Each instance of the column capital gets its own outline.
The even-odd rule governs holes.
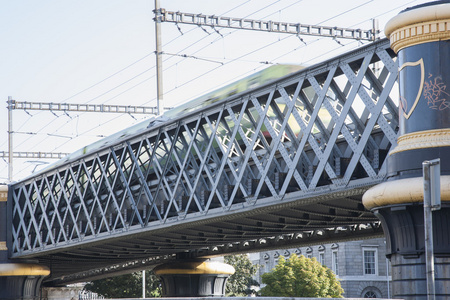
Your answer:
[[[391,40],[391,47],[396,53],[402,49],[411,46],[424,43],[450,39],[450,3],[442,1],[436,1],[438,2],[433,2],[406,9],[390,20],[385,27],[385,35]]]
[[[387,181],[370,188],[363,196],[362,201],[365,207],[370,210],[375,208],[393,205],[397,205],[417,203],[423,203],[423,177],[412,177],[414,178],[396,179],[398,180]],[[441,197],[441,201],[450,203],[450,176],[440,176]]]
[[[0,263],[0,276],[46,276],[50,275],[50,270],[47,266],[35,264],[23,263]]]

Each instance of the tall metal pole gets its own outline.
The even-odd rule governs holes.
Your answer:
[[[162,113],[163,107],[163,91],[162,68],[162,60],[161,53],[162,55],[161,38],[161,19],[162,17],[159,2],[159,0],[155,0],[155,26],[156,48],[155,52],[156,56],[156,64],[157,86],[157,114]]]
[[[389,272],[389,260],[390,259],[386,258],[386,275],[387,281],[386,279],[387,283],[387,295],[389,299],[390,297],[390,289]]]
[[[432,170],[433,166],[439,166],[440,160],[424,161],[423,163],[424,195],[423,203],[424,207],[424,223],[425,243],[426,265],[427,300],[435,300],[435,281],[434,258],[433,232],[432,215],[433,204],[440,202],[439,198],[437,202],[435,198],[440,197],[440,185],[435,182],[436,180],[440,180],[439,176],[433,176]]]
[[[142,270],[142,296],[143,300],[145,298],[146,290],[146,285],[145,287],[146,281],[145,270]]]
[[[12,182],[13,178],[13,136],[12,119],[13,101],[11,96],[8,96],[8,102],[7,100],[8,106],[8,178],[9,182]]]

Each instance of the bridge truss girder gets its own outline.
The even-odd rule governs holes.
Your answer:
[[[35,258],[52,268],[51,281],[86,269],[86,265],[95,269],[122,262],[213,248],[222,249],[233,243],[248,244],[278,236],[325,231],[330,240],[345,228],[371,224],[380,233],[375,215],[365,210],[361,202],[361,195],[371,186],[385,180],[386,173],[384,159],[391,147],[396,145],[398,123],[397,104],[392,100],[397,77],[397,63],[387,40],[382,40],[336,58],[300,71],[268,84],[191,111],[162,123],[155,123],[139,133],[119,139],[114,143],[55,167],[12,186],[10,196],[12,219],[11,258]]]

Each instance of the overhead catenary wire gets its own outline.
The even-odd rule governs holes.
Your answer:
[[[99,84],[116,75],[126,69],[134,65],[145,58],[149,56],[154,53],[148,53],[148,54],[125,67],[109,76],[94,84],[87,88],[65,99],[70,99],[79,94]],[[324,22],[346,13],[362,6],[374,0],[370,0],[356,7],[341,13],[337,14],[331,18],[329,18],[316,24],[320,24]],[[274,2],[253,12],[244,17],[247,17],[263,10],[275,4],[277,2]],[[302,0],[290,4],[274,13],[267,15],[269,16],[294,5],[302,1]],[[225,13],[232,11],[250,2],[250,0],[242,3],[229,10]],[[164,45],[170,44],[175,41],[179,37],[177,37]],[[115,89],[114,87],[106,92],[105,91],[102,95],[107,93]],[[97,98],[93,98],[88,101],[92,101]],[[409,3],[415,2],[414,0]],[[132,77],[136,78],[137,76]]]
[[[373,0],[369,0],[357,6],[343,12],[336,15],[332,17],[322,21],[314,25],[319,25],[336,18],[345,14],[361,7],[369,3],[375,1]]]
[[[145,59],[155,54],[153,53],[155,52],[149,52],[149,53],[131,63],[110,75],[103,79],[76,93],[69,97],[61,101],[64,102],[73,98],[100,84],[117,75],[135,65]],[[252,0],[248,0],[232,8],[225,12],[226,13],[230,12],[234,10],[251,1]],[[176,41],[179,37],[180,36],[176,37],[170,41],[163,45],[163,47],[168,45]],[[96,99],[94,98],[84,103],[88,103]],[[196,30],[195,29],[195,28],[191,30],[192,31]],[[151,68],[152,69],[155,67]]]
[[[363,6],[373,1],[374,0],[370,0],[360,5],[355,8],[353,8],[342,13],[338,14],[333,17],[326,20],[324,21],[330,20],[338,16],[342,15],[351,11],[355,9]],[[299,0],[294,3],[292,3],[284,8],[279,10],[280,11],[290,7],[302,1],[303,0]],[[197,79],[202,76],[196,76],[192,81],[188,81],[191,82]],[[341,46],[346,46],[338,41],[335,41]],[[196,53],[204,49],[206,46],[200,49],[195,52]],[[187,83],[184,83],[180,85],[175,88],[178,88],[186,84]],[[273,13],[263,17],[265,18],[274,14],[275,13]],[[210,71],[207,71],[207,72],[203,74],[203,76],[210,73]],[[186,55],[182,55],[185,57],[192,57],[193,55],[190,56]],[[169,93],[175,89],[173,89],[168,91],[166,92]],[[282,55],[277,58],[285,56],[286,54]],[[232,59],[229,61],[234,61],[237,59]],[[318,23],[319,24],[323,23],[325,21]],[[263,9],[257,10],[260,11],[265,8],[261,8]],[[213,70],[216,69],[218,68],[214,68]],[[237,28],[236,30],[233,31],[237,31]],[[267,7],[271,5],[266,6]]]
[[[207,47],[211,45],[211,44],[205,46],[193,53],[192,55],[182,54],[180,54],[206,38],[206,36],[202,38],[193,43],[191,43],[186,47],[182,49],[177,53],[174,55],[179,56],[184,56],[184,58],[194,58],[194,55]],[[251,13],[244,17],[248,17],[269,7],[275,4],[275,2],[261,8],[256,11]],[[131,90],[132,88],[137,86],[155,77],[151,76],[150,78],[143,80],[139,83],[135,85],[131,88],[126,90],[127,91]],[[175,66],[177,64],[173,64],[169,66],[164,68],[164,72],[171,68]],[[287,8],[304,0],[299,0],[285,7]],[[113,88],[99,96],[97,96],[97,98],[117,88],[118,87],[113,87]],[[152,102],[156,100],[155,98],[142,104],[145,105]],[[235,7],[236,8],[237,8],[251,1],[246,1],[246,2],[242,4]],[[109,98],[106,102],[111,100],[117,97],[116,95],[115,97]],[[164,45],[166,45],[174,41],[176,39],[173,39],[173,40],[166,44]],[[165,63],[171,58],[162,61]],[[231,9],[226,12],[229,12],[235,9]],[[208,73],[204,74],[204,76],[210,73],[209,71]],[[155,68],[153,65],[153,67],[149,69],[151,69]],[[136,75],[133,79],[138,77]],[[239,30],[237,30],[232,31],[235,32]],[[123,94],[123,92],[119,94]],[[271,14],[267,15],[270,16]],[[166,92],[167,93],[171,91]]]
[[[103,79],[88,87],[63,100],[64,101],[71,99],[96,86],[115,76],[146,58],[154,54],[155,53],[151,52],[142,57],[116,72]],[[154,68],[154,66],[136,75],[122,83],[100,94],[83,103],[89,103],[112,91],[125,84],[147,72]],[[276,2],[267,5],[247,15],[246,17],[250,16],[267,8],[275,4]],[[226,13],[230,12],[238,8],[251,1],[249,0],[244,2],[225,12]],[[179,52],[184,51],[193,46],[197,43],[201,41],[202,39],[198,41],[193,43],[186,47]],[[180,37],[177,37],[162,46],[166,46],[174,41]],[[299,0],[287,6],[286,8],[291,6],[304,0]]]
[[[70,99],[96,86],[110,78],[111,78],[116,75],[140,61],[146,57],[147,57],[151,54],[149,54],[144,57],[136,61],[124,68],[93,85],[75,94],[68,98],[66,99]],[[118,88],[118,87],[123,85],[124,83],[112,88],[105,92],[100,95],[97,96],[86,102],[87,103],[92,101]],[[37,131],[39,132],[49,125],[54,122],[55,119],[48,123],[39,130]],[[142,73],[135,76],[131,79],[127,80],[127,82],[128,82],[138,77],[144,73],[143,71]],[[237,7],[241,6],[250,1],[246,1],[246,2],[241,4],[237,6],[235,7]],[[265,7],[267,7],[271,6],[272,4],[269,5]],[[261,10],[265,8],[264,6]],[[142,82],[146,81],[145,79],[144,81],[140,81]],[[233,9],[229,10],[230,11]]]
[[[65,102],[88,90],[98,85],[115,76],[129,68],[135,65],[146,58],[152,55],[154,53],[148,53],[148,54],[135,61],[123,68],[119,70],[105,78],[86,88],[63,100],[60,102]],[[84,103],[88,103],[96,99],[97,98],[94,98]]]
[[[375,19],[380,17],[384,15],[393,11],[398,11],[399,9],[411,4],[418,1],[419,0],[415,0],[411,1],[396,7],[384,12],[385,13],[379,14],[371,18],[372,19]],[[362,21],[352,25],[352,27],[355,26],[357,26],[367,21],[371,19],[366,19],[367,20]]]
[[[81,133],[77,134],[74,138],[82,136],[87,136],[87,132],[88,133],[100,127],[110,123],[114,121],[115,121],[124,116],[118,115],[117,116],[94,127],[92,127]],[[72,139],[66,139],[66,141],[53,148],[50,152],[56,152],[65,145],[70,142],[73,141],[73,137]],[[27,169],[31,167],[27,166],[23,168],[17,173],[19,173],[24,171]],[[102,138],[106,136],[92,135],[91,135],[91,137],[100,138]],[[42,141],[35,145],[37,146],[38,145],[46,139],[43,139]],[[138,122],[143,120],[141,118]]]
[[[89,89],[110,78],[124,70],[140,61],[145,58],[149,56],[151,54],[147,54],[147,55],[136,61],[124,68],[111,75],[97,83],[87,88],[68,98],[66,99],[69,99]],[[95,97],[88,101],[89,102],[90,102],[114,90],[118,87],[136,78],[141,75],[147,71],[149,71],[149,69],[145,71],[144,71],[128,80],[122,84],[112,88],[105,92]],[[274,4],[275,3],[272,3],[252,13],[253,14],[257,12],[261,11]],[[289,5],[284,8],[279,10],[280,11],[297,3],[303,1],[301,0],[300,1],[296,1],[296,2]],[[246,2],[241,4],[235,7],[235,8],[239,7],[250,1]],[[183,56],[188,57],[194,57],[192,56],[187,56],[186,54]],[[232,9],[228,11],[232,11],[234,9]],[[251,15],[250,13],[248,16]]]
[[[351,9],[345,11],[325,20],[318,23],[315,23],[318,25],[330,20],[331,20],[339,16],[341,16],[349,12],[368,4],[369,3],[373,2],[375,0],[371,0],[363,3]],[[316,60],[316,59],[321,57],[336,50],[336,48],[333,49],[311,59],[305,62],[305,63]],[[177,88],[178,88],[191,82],[196,80],[201,76],[197,76],[191,80],[182,84],[177,86]],[[341,46],[345,46],[354,43],[352,42],[345,45],[337,41],[340,47]],[[213,69],[214,70],[218,68],[213,68],[212,70],[205,72],[202,76],[203,76],[210,73]],[[303,0],[301,0],[287,6],[286,8],[298,3],[302,1]],[[284,54],[277,57],[277,59],[286,55],[287,54]],[[167,91],[167,93],[171,93],[174,89]],[[416,0],[409,3],[407,4],[418,1]],[[267,17],[273,14],[270,14],[265,17]],[[235,59],[230,60],[234,62]],[[263,9],[261,9],[257,11],[261,11]],[[203,50],[201,49],[196,52]],[[354,27],[354,24],[353,26],[350,27]]]
[[[111,78],[122,72],[123,70],[127,69],[132,66],[138,65],[138,62],[142,62],[146,58],[152,55],[154,53],[148,53],[148,54],[118,71],[103,79],[96,84],[92,85],[88,88],[84,89],[66,99],[71,99],[76,97],[82,94],[86,91],[107,81]],[[123,83],[116,87],[111,88],[107,91],[99,95],[94,98],[89,98],[89,102],[100,98],[106,96],[122,87],[126,84],[131,82],[141,77],[143,74],[139,76],[137,75],[132,78],[133,79],[128,79],[126,83]],[[116,98],[120,95],[122,95],[145,82],[155,77],[150,77],[150,78],[142,80],[138,83],[130,87],[123,91],[119,91],[119,93],[114,96],[107,99],[109,101]],[[218,69],[217,67],[206,72],[200,76],[200,75],[187,82],[183,83],[178,88],[186,85],[197,80],[203,76],[205,76]],[[224,59],[224,66],[228,62],[234,62],[247,56],[243,55],[236,58]],[[49,122],[49,123],[39,129],[38,132],[42,133],[46,127],[50,126],[53,122]],[[272,61],[267,61],[270,62],[275,61],[280,58],[288,54],[281,54],[281,55],[272,59]],[[200,51],[198,50],[193,53],[185,55],[200,57],[200,55],[194,55]],[[242,3],[236,7],[240,7],[252,1],[249,0]],[[177,37],[168,43],[173,43],[178,40],[179,37]],[[321,55],[325,55],[335,50],[341,46],[327,52]],[[319,55],[306,62],[316,59],[320,57]],[[262,8],[253,13],[253,14],[260,11],[265,8]],[[345,12],[335,15],[336,17],[345,13]],[[184,59],[192,59],[192,57],[184,57]],[[167,66],[168,68],[173,67],[175,64]],[[290,4],[291,6],[301,1],[297,1],[297,2]],[[198,30],[198,28],[193,28],[191,31]],[[210,44],[202,48],[203,50],[210,45]],[[81,132],[80,136],[84,134],[86,132]],[[169,93],[174,90],[170,90],[166,92]],[[112,122],[115,118],[105,124]],[[218,41],[223,40],[222,36]],[[417,1],[412,1],[408,3],[416,2]],[[269,7],[274,4],[265,6]],[[21,127],[25,127],[24,123]],[[371,2],[374,0],[366,2],[367,3]],[[275,13],[280,11],[278,9]],[[329,19],[326,20],[321,22],[329,20]],[[58,132],[57,130],[54,132]],[[192,45],[189,46],[192,47]],[[170,59],[170,57],[167,58]],[[42,134],[39,135],[42,136]],[[391,9],[394,10],[396,9]],[[183,52],[178,52],[181,53]]]
[[[181,84],[184,85],[185,85],[203,76],[204,76],[209,73],[213,71],[214,69],[208,72],[201,75],[188,82]],[[252,53],[256,51],[252,51],[230,61],[234,61],[238,59],[246,56],[251,54]],[[137,84],[140,84],[148,80],[147,78],[146,80],[144,80]],[[273,5],[274,4],[269,4],[271,5],[267,5],[265,8]],[[268,47],[267,46],[260,48],[262,49],[266,47]],[[113,90],[115,88],[113,88],[109,90]],[[54,149],[58,149],[60,147],[58,147]],[[261,9],[257,11],[260,11],[264,8]],[[87,132],[92,130],[93,129],[87,131]],[[299,2],[303,0],[301,0],[300,1],[296,1]],[[259,48],[257,51],[260,50]],[[136,78],[137,76],[133,77]],[[170,92],[169,90],[168,93]],[[249,2],[248,0],[247,2]],[[289,6],[291,6],[290,4]],[[274,44],[273,42],[272,44]],[[190,46],[192,46],[191,44]],[[186,48],[188,48],[187,46]],[[216,67],[215,69],[217,69]],[[139,75],[141,75],[140,73]],[[105,92],[104,94],[106,94]],[[110,122],[109,120],[108,122]]]
[[[173,56],[180,56],[186,58],[199,58],[193,55],[181,54],[180,55],[181,52],[186,50],[202,40],[207,37],[204,37],[199,40],[182,49],[177,54],[173,54]],[[272,3],[246,16],[247,17],[252,15],[253,14],[261,11],[268,7],[272,6],[275,3]],[[303,0],[299,0],[299,1],[294,2],[283,8],[280,10],[283,10],[292,6],[302,1]],[[194,54],[199,52],[209,46],[210,45],[206,45],[193,53]],[[344,14],[354,9],[352,9],[336,15],[335,17]],[[143,83],[149,80],[150,78],[140,82],[140,83],[134,86],[134,87]],[[167,70],[176,65],[174,64],[167,67],[164,69]],[[358,7],[362,6],[372,1],[374,0],[372,0],[359,5]],[[184,84],[178,86],[177,89],[178,88],[187,84],[188,83],[182,83]],[[210,73],[210,71],[209,71],[205,73],[202,75],[204,76]],[[275,13],[271,13],[271,14],[265,16],[264,19],[265,18],[274,14]],[[154,99],[151,100],[146,102],[145,104],[147,104],[155,100],[152,100]],[[170,93],[174,89],[168,91],[165,93]],[[193,80],[197,79],[202,76],[199,76],[193,79]],[[328,19],[326,20],[329,20],[335,18],[333,17]],[[237,59],[231,59],[231,61],[235,61]],[[111,99],[115,98],[116,97],[112,97]],[[237,31],[239,30],[235,30],[233,31]],[[127,89],[127,91],[129,90],[131,89]],[[319,24],[323,22],[318,23]],[[216,69],[218,68],[213,68]]]

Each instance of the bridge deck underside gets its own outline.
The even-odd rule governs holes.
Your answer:
[[[259,212],[238,213],[234,216],[223,217],[205,221],[199,221],[188,226],[178,225],[162,229],[135,234],[130,233],[122,237],[111,240],[106,239],[82,245],[77,248],[70,248],[38,257],[40,262],[52,267],[52,276],[49,280],[76,273],[86,270],[86,265],[93,269],[101,268],[116,264],[152,257],[159,257],[156,263],[161,262],[162,257],[171,255],[175,253],[194,252],[194,256],[212,256],[255,251],[269,249],[276,249],[288,246],[293,247],[297,245],[310,245],[318,242],[348,240],[382,235],[382,230],[375,216],[363,208],[361,204],[361,189],[357,189],[346,196],[337,195],[331,200],[329,196],[312,199],[310,204],[297,204],[293,203],[281,205],[277,208],[263,209]],[[148,263],[144,267],[152,267],[156,264]]]
[[[10,197],[12,225],[11,257],[16,258],[34,258],[52,267],[52,276],[49,280],[89,268],[97,268],[134,259],[194,252],[210,255],[233,252],[233,244],[243,248],[262,249],[281,245],[283,239],[293,244],[300,241],[311,242],[306,236],[316,235],[318,239],[349,238],[361,235],[381,234],[375,217],[361,205],[361,196],[367,188],[386,179],[384,160],[390,148],[396,145],[398,114],[393,90],[397,76],[397,64],[386,40],[382,40],[337,58],[303,70],[258,88],[235,94],[216,102],[214,98],[203,103],[201,108],[187,108],[179,115],[157,120],[141,128],[137,127],[86,149],[79,155],[73,155],[48,170],[13,185]]]

